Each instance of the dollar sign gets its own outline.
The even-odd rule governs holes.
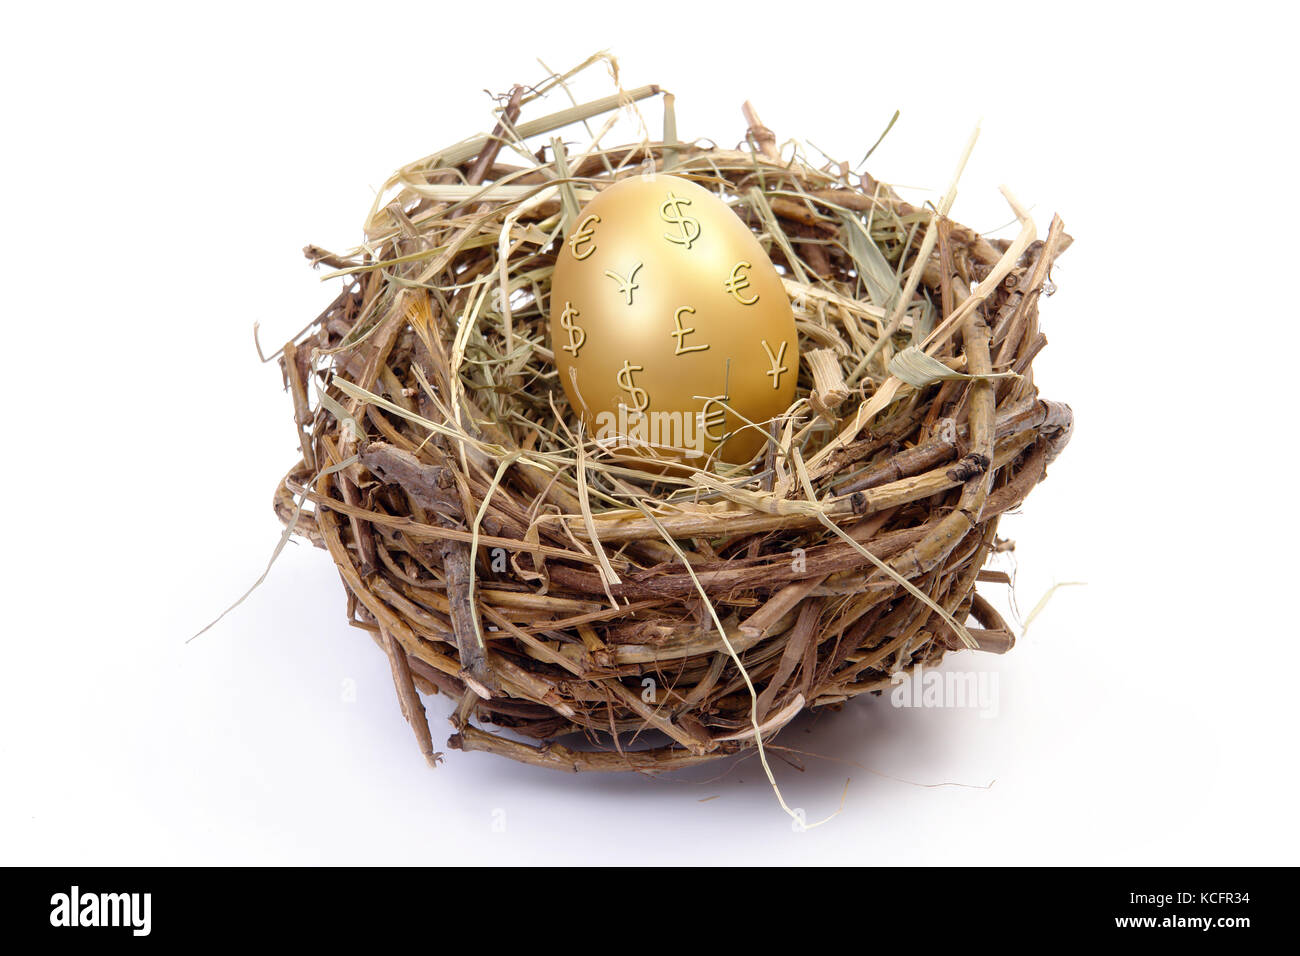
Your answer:
[[[671,225],[677,226],[680,231],[679,236],[664,232],[664,238],[672,242],[683,245],[687,249],[691,248],[693,242],[699,238],[700,232],[700,226],[699,221],[683,213],[680,207],[684,205],[690,205],[691,200],[676,197],[673,193],[669,192],[666,200],[661,206],[660,213],[663,220]]]
[[[568,334],[569,341],[567,345],[562,346],[562,349],[571,353],[576,360],[579,350],[585,342],[585,331],[573,321],[580,316],[580,312],[572,307],[571,303],[566,301],[565,308],[560,318],[560,325]]]
[[[633,403],[632,410],[639,413],[645,411],[649,404],[649,397],[646,391],[633,382],[633,373],[644,370],[642,366],[629,364],[626,359],[623,366],[616,376],[618,387],[632,395]]]

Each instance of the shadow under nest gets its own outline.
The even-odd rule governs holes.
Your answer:
[[[348,617],[387,653],[404,715],[430,763],[439,760],[420,694],[446,694],[454,707],[449,745],[567,771],[672,769],[736,753],[772,737],[798,713],[890,687],[891,677],[965,647],[1004,653],[1013,633],[974,586],[1006,576],[982,571],[1002,514],[1019,506],[1070,438],[1069,406],[1039,399],[1031,363],[1045,344],[1037,311],[1054,260],[1071,242],[1056,218],[1044,240],[1009,196],[1023,227],[1017,241],[990,241],[930,210],[914,207],[866,175],[780,156],[771,134],[752,116],[747,149],[727,150],[673,141],[570,154],[556,138],[534,152],[532,165],[506,165],[498,152],[517,132],[518,88],[495,131],[408,166],[394,177],[395,198],[371,212],[364,251],[342,258],[309,246],[308,257],[337,271],[344,287],[337,297],[280,355],[303,455],[277,488],[276,511],[287,525],[330,553],[346,588]],[[549,274],[577,208],[606,183],[651,168],[693,180],[718,195],[754,230],[781,273],[795,310],[801,357],[796,403],[770,426],[768,447],[747,465],[660,477],[619,465],[581,433],[557,379],[548,340]],[[648,87],[589,105],[588,117],[661,92]],[[933,358],[919,379],[897,362],[908,351]],[[580,750],[556,741],[575,732],[587,738]],[[637,736],[649,729],[664,743],[646,749]]]

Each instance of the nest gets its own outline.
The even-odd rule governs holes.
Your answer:
[[[815,168],[795,145],[787,155],[746,104],[746,139],[733,149],[676,141],[671,97],[665,97],[662,140],[572,149],[550,133],[630,111],[662,90],[644,86],[524,122],[520,116],[541,91],[516,88],[499,103],[497,128],[399,170],[370,213],[364,245],[348,256],[305,250],[343,283],[337,298],[279,356],[300,436],[302,457],[278,486],[275,508],[289,529],[330,552],[346,588],[348,618],[387,653],[402,710],[429,762],[440,760],[421,695],[449,696],[453,749],[483,751],[563,771],[672,769],[763,746],[798,714],[887,688],[895,676],[964,648],[1004,653],[1013,633],[975,584],[1008,580],[982,568],[989,553],[1007,546],[997,535],[999,517],[1019,506],[1069,439],[1071,410],[1038,397],[1030,364],[1045,344],[1037,313],[1054,259],[1070,244],[1058,218],[1040,241],[1027,213],[1008,195],[1022,228],[1016,239],[991,241],[946,218],[953,191],[934,209],[913,207],[888,187],[839,163]],[[748,464],[659,476],[621,465],[583,434],[556,377],[547,329],[549,278],[557,251],[583,202],[609,182],[651,168],[691,179],[721,196],[759,237],[783,276],[795,311],[802,355],[796,402],[768,426],[767,448]]]

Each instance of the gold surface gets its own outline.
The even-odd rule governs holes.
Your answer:
[[[761,426],[793,402],[799,357],[794,318],[778,272],[749,228],[719,199],[698,185],[674,176],[631,176],[607,188],[583,208],[558,257],[552,282],[550,331],[561,384],[595,438],[627,452],[701,464],[709,453],[732,464],[749,460],[764,444],[763,433],[746,425],[744,418]]]

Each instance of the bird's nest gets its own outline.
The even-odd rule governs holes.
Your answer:
[[[276,509],[289,528],[330,552],[345,585],[348,619],[386,651],[404,715],[431,763],[439,758],[421,696],[447,695],[453,732],[447,745],[565,770],[658,770],[685,766],[762,745],[799,713],[888,687],[893,677],[965,647],[1004,653],[1014,636],[975,584],[1000,577],[981,568],[998,540],[998,517],[1019,506],[1069,439],[1071,410],[1039,397],[1030,363],[1045,344],[1037,312],[1054,260],[1070,243],[1058,218],[1040,241],[1026,212],[1007,194],[1022,227],[1013,241],[990,241],[946,218],[953,191],[933,208],[914,207],[866,174],[836,163],[814,168],[797,145],[782,149],[747,106],[744,139],[734,150],[676,140],[671,97],[646,86],[527,120],[530,103],[564,77],[536,89],[516,88],[499,103],[496,130],[449,147],[396,172],[367,220],[365,244],[344,257],[310,246],[307,255],[342,280],[338,297],[280,353],[303,455],[278,487]],[[795,312],[802,359],[796,401],[768,426],[767,448],[748,464],[658,476],[624,466],[581,432],[557,379],[548,335],[549,283],[557,252],[582,203],[612,181],[652,168],[692,180],[717,194],[753,229],[781,273]],[[566,147],[555,131],[639,109],[664,97],[663,140],[605,149],[598,129],[586,147]]]

